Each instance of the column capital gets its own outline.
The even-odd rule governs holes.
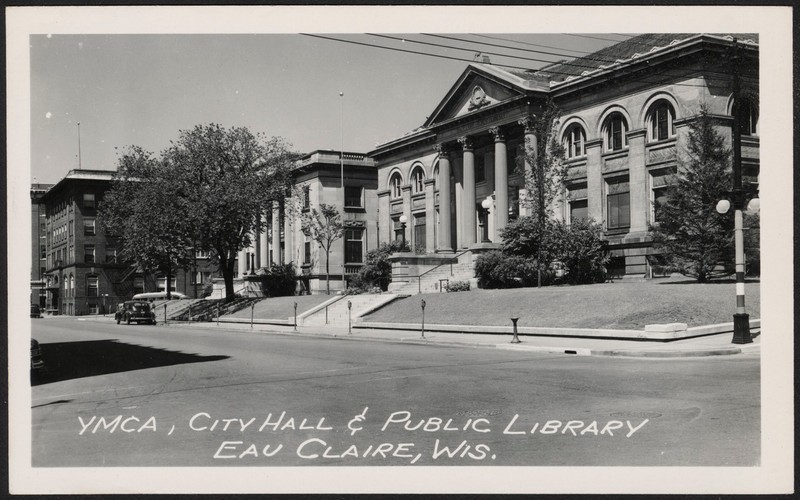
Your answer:
[[[494,136],[494,141],[497,142],[504,142],[505,140],[505,132],[502,128],[498,126],[494,126],[494,127],[489,128],[489,132]]]
[[[440,157],[444,157],[444,158],[448,157],[449,154],[451,150],[451,146],[445,143],[438,143],[433,146],[434,151],[438,153]]]
[[[534,128],[536,121],[536,115],[532,115],[526,116],[518,120],[518,124],[523,126],[526,134],[534,133]]]
[[[457,141],[461,144],[464,151],[471,151],[473,148],[473,140],[471,137],[467,136],[462,136],[457,139]]]

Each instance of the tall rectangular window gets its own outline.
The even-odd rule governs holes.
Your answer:
[[[477,183],[486,181],[484,157],[485,156],[476,154],[474,158],[474,175],[476,184]]]
[[[106,244],[105,249],[105,263],[117,263],[117,250],[115,245],[111,244]]]
[[[303,209],[305,210],[309,210],[310,208],[310,188],[309,186],[305,186],[304,188],[303,186]]]
[[[84,194],[83,195],[83,207],[86,209],[95,209],[96,207],[96,203],[95,194],[91,193],[86,193]]]
[[[311,262],[311,241],[305,241],[304,246],[304,258],[303,263],[306,264],[310,264]]]
[[[96,222],[94,218],[83,218],[84,226],[84,236],[92,236],[96,235]]]
[[[621,177],[607,180],[606,185],[606,229],[615,229],[626,228],[630,226],[630,203],[629,182],[627,177]]]
[[[568,211],[569,223],[582,219],[588,219],[588,193],[587,184],[583,182],[568,185],[567,197],[568,199]]]
[[[582,199],[580,200],[572,200],[569,202],[570,216],[570,223],[580,220],[588,219],[588,199]]]
[[[345,263],[363,263],[363,237],[364,229],[347,229],[345,232]]]
[[[95,263],[95,245],[91,244],[85,244],[84,247],[84,263]]]
[[[426,215],[414,215],[414,245],[415,249],[422,250],[426,249]]]
[[[166,291],[166,283],[167,279],[166,277],[162,277],[158,279],[158,289],[161,293]],[[176,278],[173,276],[170,280],[170,291],[176,291]]]
[[[359,186],[345,186],[345,206],[353,208],[363,208],[362,193],[362,188]]]
[[[87,279],[87,296],[91,297],[95,297],[99,296],[99,278],[96,276],[88,276]]]

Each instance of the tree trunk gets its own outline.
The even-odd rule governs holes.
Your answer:
[[[167,300],[171,300],[171,290],[172,270],[171,261],[167,261],[166,271],[165,286],[166,296]]]
[[[326,254],[326,283],[327,295],[330,295],[330,281],[329,260],[329,254],[330,248],[329,246],[326,250],[325,248]]]
[[[225,296],[224,300],[226,304],[234,300],[233,271],[234,260],[228,258],[227,254],[224,252],[219,252],[220,267],[225,285]]]

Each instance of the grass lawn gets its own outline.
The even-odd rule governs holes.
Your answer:
[[[733,321],[732,316],[735,311],[735,283],[731,281],[707,284],[697,284],[684,277],[648,280],[643,282],[621,282],[574,286],[564,286],[502,290],[476,290],[464,292],[421,294],[397,301],[365,317],[364,321],[387,322],[419,322],[421,316],[420,299],[426,300],[425,321],[430,324],[511,325],[510,317],[519,316],[519,326],[627,329],[643,329],[645,325],[681,322],[691,327]],[[745,285],[746,309],[752,319],[760,318],[759,282],[752,282]]]
[[[334,295],[317,294],[319,295],[309,295],[267,298],[256,303],[253,313],[255,319],[272,319],[285,320],[294,316],[294,303],[298,302],[297,313],[299,315],[305,311],[334,297]],[[251,312],[249,307],[227,316],[237,318],[250,318]]]

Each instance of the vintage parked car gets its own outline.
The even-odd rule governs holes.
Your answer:
[[[31,304],[30,315],[31,318],[42,318],[40,306],[35,304]]]
[[[115,319],[118,324],[122,322],[129,324],[133,322],[140,323],[148,323],[153,325],[157,324],[155,314],[152,310],[148,302],[139,300],[127,301],[120,305],[115,313]]]
[[[31,374],[43,372],[44,368],[44,361],[42,357],[41,352],[40,346],[37,340],[32,338],[31,341],[31,349],[30,353],[31,363]]]

